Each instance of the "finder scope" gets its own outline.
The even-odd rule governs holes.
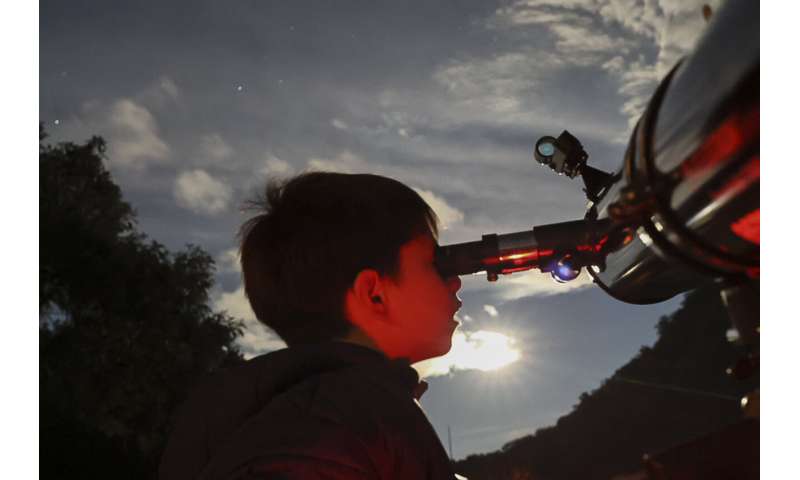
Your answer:
[[[559,174],[564,174],[573,179],[587,162],[588,156],[579,140],[565,129],[557,139],[551,136],[544,136],[537,141],[534,151],[534,158],[541,164],[549,167]]]

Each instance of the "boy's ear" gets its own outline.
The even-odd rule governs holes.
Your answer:
[[[356,301],[361,307],[380,311],[384,311],[384,291],[383,280],[381,276],[376,270],[370,269],[364,269],[358,273],[353,283],[352,290]]]

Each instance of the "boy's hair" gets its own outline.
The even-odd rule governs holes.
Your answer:
[[[438,234],[436,215],[426,202],[412,189],[398,181],[377,175],[322,172],[309,172],[281,181],[269,180],[264,194],[247,203],[259,213],[243,224],[239,233],[241,262],[245,292],[258,319],[271,328],[289,345],[329,340],[347,335],[352,327],[345,314],[344,302],[346,293],[361,270],[369,268],[394,278],[398,272],[399,248],[417,235],[430,233],[436,239]]]

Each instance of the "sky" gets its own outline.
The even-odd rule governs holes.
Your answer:
[[[567,129],[582,141],[592,166],[611,172],[620,166],[628,136],[659,80],[695,43],[704,29],[700,0],[572,0],[396,2],[293,2],[239,1],[101,2],[41,0],[39,10],[39,118],[53,141],[83,141],[97,134],[108,140],[108,169],[138,213],[140,230],[175,251],[196,243],[218,260],[211,306],[246,320],[247,331],[239,343],[248,357],[281,347],[282,343],[257,323],[244,297],[236,255],[236,230],[244,220],[241,203],[262,188],[267,176],[286,176],[310,169],[375,173],[397,178],[417,190],[436,211],[442,221],[441,244],[478,240],[482,234],[521,231],[537,225],[583,218],[586,202],[580,181],[557,176],[531,158],[536,139]],[[627,305],[605,295],[583,275],[569,284],[555,284],[549,276],[535,271],[503,277],[493,284],[480,276],[463,277],[461,321],[450,356],[419,366],[431,385],[421,402],[446,447],[450,428],[454,458],[499,449],[504,443],[550,425],[573,408],[582,392],[590,391],[656,337],[655,323],[680,305],[680,297],[652,306]],[[475,358],[503,358],[492,371]]]

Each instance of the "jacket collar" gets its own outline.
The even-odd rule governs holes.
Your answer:
[[[420,380],[419,375],[415,369],[411,367],[407,359],[390,359],[380,351],[354,343],[342,341],[328,341],[322,342],[296,345],[258,357],[252,360],[257,362],[260,358],[272,357],[274,361],[279,357],[289,360],[298,368],[308,374],[316,371],[320,373],[358,366],[380,371],[380,381],[393,384],[398,386],[418,400],[427,389],[428,383]],[[303,362],[301,367],[296,362]]]

